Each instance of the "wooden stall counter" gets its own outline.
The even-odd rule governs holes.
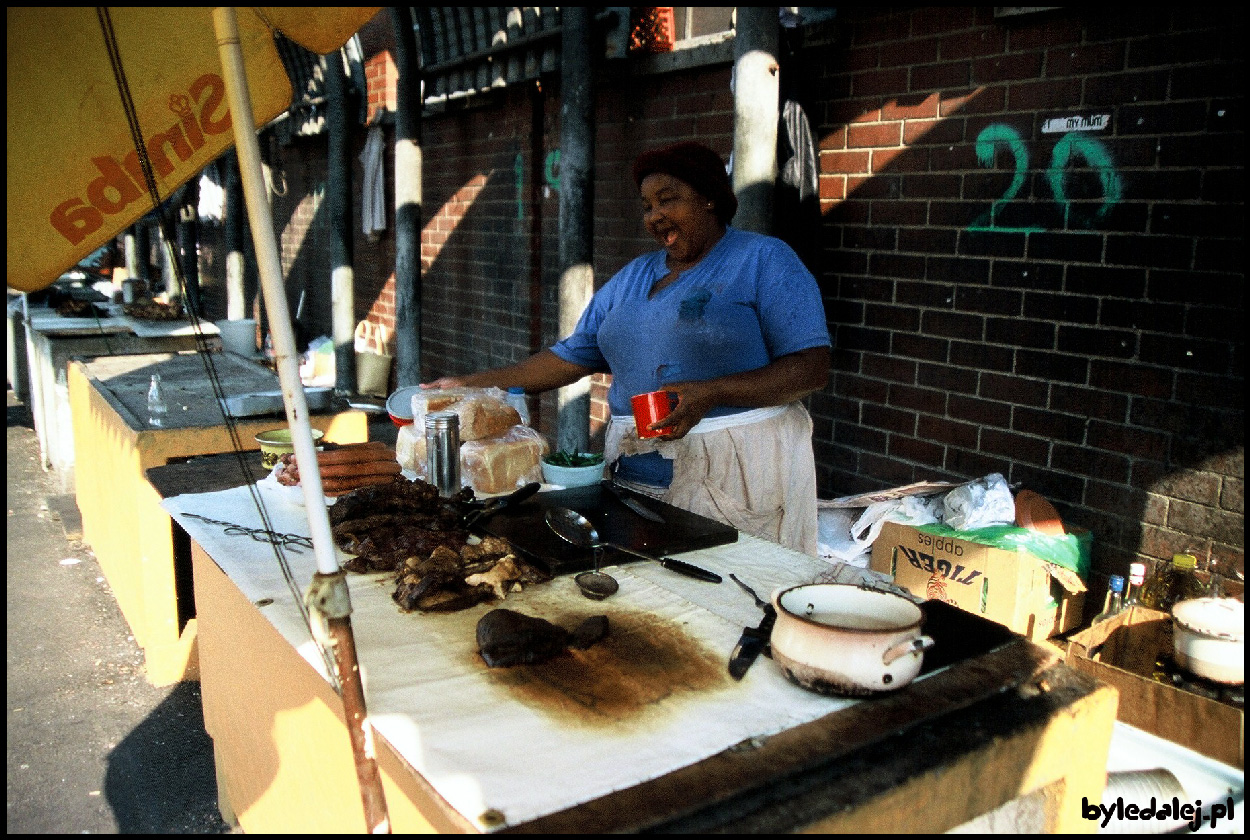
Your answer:
[[[82,517],[84,542],[91,546],[139,646],[144,650],[147,679],[156,686],[199,677],[195,645],[197,625],[191,574],[190,547],[185,534],[174,527],[144,472],[151,467],[162,466],[198,455],[233,451],[234,445],[210,385],[202,357],[195,353],[164,353],[105,357],[69,362],[69,398],[77,457],[75,498]],[[212,360],[226,395],[279,389],[278,377],[266,368],[228,353],[213,353]],[[350,410],[312,415],[310,425],[325,432],[326,442],[350,443],[368,440],[367,415]],[[258,432],[286,426],[285,416],[241,419],[236,424],[239,443],[259,465]],[[147,421],[146,399],[151,374],[160,373],[169,411],[163,427],[154,429]]]
[[[610,567],[622,584],[615,598],[590,607],[567,576],[508,595],[507,601],[450,614],[404,613],[394,605],[389,575],[349,575],[355,635],[392,831],[452,832],[941,832],[1025,798],[1036,812],[1039,831],[1093,833],[1098,826],[1082,817],[1081,800],[1100,801],[1116,705],[1115,691],[1063,665],[1054,652],[946,604],[931,604],[926,631],[939,640],[920,680],[890,695],[861,701],[820,697],[788,683],[775,663],[762,657],[741,682],[727,676],[728,657],[742,626],[759,623],[759,610],[741,590],[681,578],[652,563]],[[191,539],[206,727],[215,744],[221,807],[248,832],[364,831],[365,824],[342,708],[273,559],[273,547],[225,532],[199,517],[250,524],[246,492],[191,486],[184,465],[148,471],[167,509]],[[557,669],[487,669],[475,652],[473,625],[494,605],[552,618],[600,610],[610,614],[619,640],[585,656],[612,673],[568,683],[551,676]],[[739,542],[680,555],[701,567],[743,575],[764,592],[785,580],[812,579],[830,571],[830,565],[741,534]],[[275,532],[300,534],[302,508],[286,508],[274,497],[268,513]],[[301,587],[311,575],[312,560],[307,552],[287,557]]]

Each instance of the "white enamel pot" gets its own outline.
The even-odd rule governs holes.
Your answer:
[[[1212,598],[1208,597],[1182,601],[1173,607],[1173,638],[1175,658],[1181,667],[1200,677],[1226,684],[1244,684],[1244,603],[1232,598]]]
[[[925,650],[933,646],[933,639],[921,633],[923,614],[919,607],[908,599],[892,593],[862,588],[851,584],[807,584],[777,591],[772,597],[777,616],[771,637],[771,656],[792,682],[817,693],[841,696],[868,696],[893,691],[908,685],[919,674]]]

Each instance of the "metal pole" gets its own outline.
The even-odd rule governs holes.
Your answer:
[[[333,639],[340,687],[361,790],[367,828],[372,834],[390,831],[380,777],[372,750],[371,732],[368,728],[354,642],[350,630],[350,597],[337,561],[309,421],[307,403],[300,379],[292,322],[282,285],[281,266],[261,165],[259,144],[250,117],[253,113],[233,7],[215,7],[213,17],[233,124],[240,167],[274,347],[277,368],[296,456],[302,465],[301,478],[318,572],[314,588],[322,577],[330,579],[321,591],[310,592],[310,600],[316,604],[333,603],[333,609],[325,611]]]
[[[420,128],[422,93],[421,62],[410,7],[394,7],[392,17],[396,36],[397,94],[395,129],[395,196],[396,218],[395,248],[396,340],[397,382],[400,387],[415,385],[421,381],[421,301],[420,222],[422,198],[422,159]]]
[[[345,396],[356,392],[356,372],[354,342],[355,314],[353,256],[352,201],[352,167],[349,159],[350,135],[347,82],[341,51],[336,51],[325,58],[326,72],[328,147],[327,180],[331,269],[332,337],[335,349],[335,392]]]
[[[564,7],[562,11],[561,100],[559,227],[560,284],[559,289],[559,335],[563,337],[571,333],[594,291],[594,277],[592,257],[593,229],[593,167],[595,142],[593,85],[591,55],[592,17],[588,7]],[[590,381],[589,377],[560,389],[558,395],[557,447],[562,450],[585,452],[589,444]]]

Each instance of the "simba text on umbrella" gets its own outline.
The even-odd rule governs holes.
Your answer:
[[[176,119],[169,128],[148,138],[145,147],[156,177],[166,179],[176,168],[167,151],[167,146],[183,163],[205,145],[205,137],[229,131],[232,125],[230,113],[223,105],[225,86],[220,76],[210,73],[197,77],[188,90],[189,96],[177,94],[170,97],[169,107]],[[50,221],[53,227],[72,244],[77,244],[104,225],[104,216],[120,213],[126,206],[148,194],[137,152],[131,150],[120,164],[111,154],[91,158],[100,175],[85,186],[86,200],[77,195],[62,202],[51,212]],[[199,106],[198,115],[192,105]]]

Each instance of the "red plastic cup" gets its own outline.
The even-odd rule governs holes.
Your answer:
[[[648,430],[648,426],[668,416],[676,405],[677,399],[676,393],[665,391],[654,391],[634,396],[630,399],[639,437],[644,438],[658,437],[671,431],[673,427],[664,427],[658,430]]]

